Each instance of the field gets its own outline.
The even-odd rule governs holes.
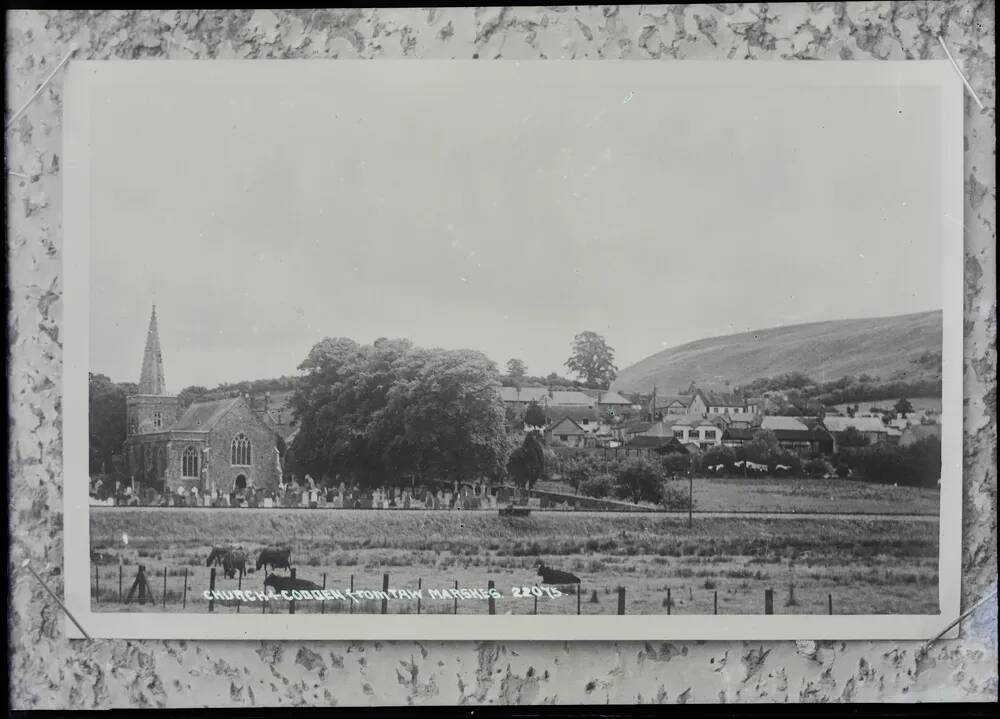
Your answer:
[[[932,488],[899,487],[847,479],[832,479],[828,480],[764,478],[759,479],[727,478],[695,478],[693,488],[694,506],[697,511],[723,511],[737,509],[741,511],[761,511],[884,514],[923,514],[939,516],[939,489]]]
[[[861,412],[868,412],[872,406],[888,410],[892,410],[897,400],[892,398],[891,400],[875,400],[859,401],[839,404],[832,407],[838,411],[846,414],[848,408],[858,405]],[[942,399],[939,397],[907,397],[916,412],[932,410],[940,415],[942,408]]]
[[[485,588],[490,579],[504,597],[496,600],[496,613],[576,613],[576,595],[514,598],[512,588],[536,585],[536,561],[576,573],[582,580],[580,611],[585,614],[614,614],[617,610],[617,586],[625,587],[626,613],[661,614],[670,611],[677,614],[712,614],[717,597],[719,614],[761,614],[764,609],[764,590],[774,590],[774,613],[825,614],[831,597],[835,614],[937,612],[938,521],[934,518],[828,518],[696,516],[692,527],[679,515],[572,512],[535,512],[528,518],[501,518],[495,512],[358,510],[94,508],[91,512],[91,546],[109,562],[90,568],[94,611],[208,611],[202,592],[210,585],[205,560],[211,545],[235,541],[254,553],[264,544],[289,543],[298,575],[333,589],[379,590],[387,572],[391,589],[424,589],[420,611],[427,613],[487,613],[489,604],[483,599],[429,599],[428,589],[451,587]],[[119,599],[119,565],[126,595],[139,564],[144,566],[157,602],[155,607],[122,604]],[[287,602],[242,604],[241,611],[288,612]],[[416,600],[389,599],[389,613],[417,612]],[[241,580],[244,588],[263,590],[263,574],[254,572]],[[355,613],[376,613],[382,609],[378,599],[356,603]],[[327,612],[348,611],[348,602],[330,601],[321,606]],[[296,612],[320,612],[320,602],[297,602]],[[236,590],[238,581],[224,579],[220,569],[216,589]],[[215,611],[236,611],[236,602],[216,602]],[[163,571],[167,571],[167,604],[162,605]],[[182,607],[184,575],[188,584],[186,607]]]
[[[939,512],[939,489],[932,488],[899,487],[847,479],[757,478],[713,478],[693,479],[694,509],[698,512],[723,512],[737,510],[744,512],[794,512],[929,515],[937,516]],[[543,490],[573,494],[575,489],[570,484],[558,481],[542,481],[536,486]],[[688,481],[682,479],[671,482],[678,490],[687,493]]]

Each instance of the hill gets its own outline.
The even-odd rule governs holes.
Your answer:
[[[655,383],[660,392],[671,393],[682,391],[694,381],[699,387],[722,389],[789,372],[801,372],[819,381],[831,381],[846,375],[872,375],[884,381],[895,380],[910,381],[940,377],[939,359],[942,345],[942,312],[932,311],[888,317],[829,321],[772,328],[700,340],[664,350],[621,370],[611,388],[619,391],[649,392]]]

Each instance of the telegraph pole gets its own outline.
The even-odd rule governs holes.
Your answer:
[[[689,530],[692,526],[693,520],[693,472],[689,469],[688,473],[689,477],[689,509],[688,526]]]

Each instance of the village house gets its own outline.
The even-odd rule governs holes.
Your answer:
[[[566,446],[573,447],[583,447],[588,445],[588,439],[594,434],[586,429],[570,417],[564,417],[549,426],[545,433],[546,440],[551,444],[553,439]]]
[[[682,416],[666,417],[662,420],[652,424],[642,435],[652,437],[673,437],[685,445],[701,450],[707,449],[722,443],[723,427],[720,422],[714,423],[706,418],[687,415]]]
[[[655,420],[672,416],[685,415],[718,415],[727,418],[727,424],[730,419],[740,421],[745,424],[751,423],[755,417],[762,415],[765,407],[763,398],[745,398],[698,389],[692,385],[687,393],[667,395],[659,395],[654,388],[651,404],[654,409],[652,413]]]
[[[707,413],[737,417],[750,417],[763,414],[764,408],[764,398],[741,398],[734,395],[711,392],[701,394],[708,407]]]
[[[178,397],[167,393],[155,306],[151,315],[137,394],[126,398],[127,436],[123,446],[128,474],[139,486],[151,488],[161,493],[196,490],[203,496],[216,490],[228,493],[252,487],[267,491],[274,491],[281,481],[281,464],[275,431],[249,403],[246,397],[241,396],[205,402],[195,402],[186,408],[182,407]]]
[[[596,398],[596,402],[599,414],[602,418],[609,417],[621,417],[631,413],[633,410],[633,402],[615,391],[598,391]]]

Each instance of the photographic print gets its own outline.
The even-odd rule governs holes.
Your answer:
[[[66,269],[65,462],[67,603],[93,636],[208,638],[928,638],[958,615],[961,474],[962,86],[948,63],[365,62],[71,62],[66,104]]]

